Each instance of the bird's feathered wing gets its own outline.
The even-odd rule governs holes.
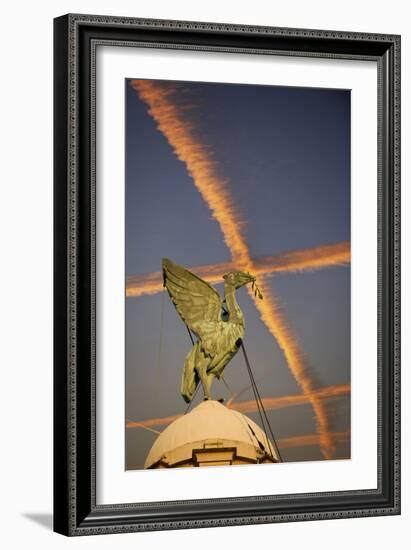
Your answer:
[[[191,272],[168,259],[163,259],[162,263],[164,280],[164,284],[176,309],[184,323],[192,330],[201,341],[204,351],[207,355],[214,356],[216,352],[215,345],[215,337],[216,324],[221,322],[222,300],[218,292],[209,284]]]

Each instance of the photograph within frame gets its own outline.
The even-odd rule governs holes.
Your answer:
[[[350,459],[350,90],[127,79],[126,92],[126,469],[158,468],[339,459]],[[194,273],[214,285],[223,282],[223,274],[241,269],[258,277],[249,284],[251,301],[244,291],[233,305],[245,311],[248,339],[224,363],[213,378],[220,394],[203,404],[199,387],[207,383],[198,378],[200,355],[187,359],[184,373],[199,379],[183,402],[179,389],[182,367],[191,340],[204,353],[198,322],[207,313],[200,308],[193,324],[181,308],[189,297],[188,285],[180,302],[181,285],[195,283],[173,261],[169,287],[160,266],[163,255],[193,267]],[[217,325],[207,326],[207,339],[219,339]],[[221,358],[233,343],[224,331]],[[209,292],[206,284],[197,286],[195,300]],[[291,311],[291,324],[299,326],[296,332],[287,319],[287,305]],[[172,302],[184,321],[179,323]],[[226,301],[222,310],[229,321]],[[227,376],[218,377],[228,365]]]

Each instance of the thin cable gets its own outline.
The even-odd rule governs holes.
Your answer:
[[[252,379],[252,383],[255,389],[255,392],[257,396],[259,401],[270,432],[275,448],[276,453],[277,453],[280,460],[282,463],[282,458],[278,447],[266,412],[256,383],[252,371],[244,345],[243,347],[243,353],[249,370],[250,378]]]
[[[260,400],[259,400],[252,374],[250,366],[247,360],[246,359],[246,363],[251,382],[252,390],[253,388],[254,397],[257,407],[260,419],[260,420],[264,433],[268,447],[269,452],[271,455],[273,459],[275,459],[274,458],[270,443],[268,436],[266,427],[262,413]]]
[[[184,411],[184,415],[187,414],[195,398],[200,385],[201,384],[198,384],[192,398],[187,407],[185,413]]]
[[[253,376],[250,364],[244,348],[241,342],[241,346],[243,350],[243,354],[245,359],[246,365],[250,379],[253,392],[260,418],[261,423],[268,442],[268,437],[266,431],[264,419],[263,419],[261,410],[262,404],[261,400],[260,400],[256,385],[255,380]]]
[[[188,326],[186,325],[187,330],[191,341],[192,345],[194,345],[194,340],[191,332]]]
[[[157,361],[157,373],[159,376],[160,372],[161,362],[162,352],[163,336],[164,314],[164,312],[165,292],[162,292],[161,303],[160,324],[160,334],[159,345]]]
[[[192,398],[188,405],[184,414],[187,414],[197,393],[200,384],[197,384],[197,386],[194,393]],[[192,345],[194,345],[194,340],[191,332],[188,326],[186,325],[187,330],[191,341]]]
[[[279,450],[267,415],[257,386],[254,378],[249,360],[243,343],[242,341],[241,345],[243,353],[247,368],[250,378],[257,405],[264,431],[268,441],[269,441],[267,435],[265,427],[265,423],[262,417],[261,411],[262,409],[267,424],[269,429],[273,444],[276,452],[281,463],[283,461]]]
[[[280,454],[270,423],[266,412],[257,386],[253,375],[252,370],[247,357],[247,361],[249,368],[249,370],[258,400],[259,400],[261,407],[268,426],[275,449],[281,462],[282,462],[281,454]],[[246,357],[246,355],[245,348],[243,348],[243,350]]]
[[[230,394],[230,395],[229,399],[230,398],[234,395],[234,392],[233,392],[224,378],[222,374],[220,378],[228,390]]]

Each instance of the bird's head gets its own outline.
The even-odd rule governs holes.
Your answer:
[[[257,296],[261,299],[263,298],[262,294],[258,287],[256,283],[256,278],[247,272],[237,271],[233,271],[223,276],[224,281],[236,289],[238,289],[247,284],[251,283],[255,296]]]

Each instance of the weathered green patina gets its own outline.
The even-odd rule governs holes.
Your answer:
[[[211,386],[215,377],[220,378],[229,361],[235,356],[241,344],[245,330],[244,316],[236,300],[235,295],[236,290],[245,285],[251,283],[256,294],[262,299],[261,293],[256,284],[254,275],[240,271],[233,271],[223,276],[225,297],[224,301],[215,288],[183,267],[176,264],[168,259],[163,259],[164,284],[176,309],[184,323],[196,336],[198,340],[188,354],[185,361],[181,385],[181,393],[186,403],[191,401],[198,384],[201,381],[206,399],[211,399]]]

